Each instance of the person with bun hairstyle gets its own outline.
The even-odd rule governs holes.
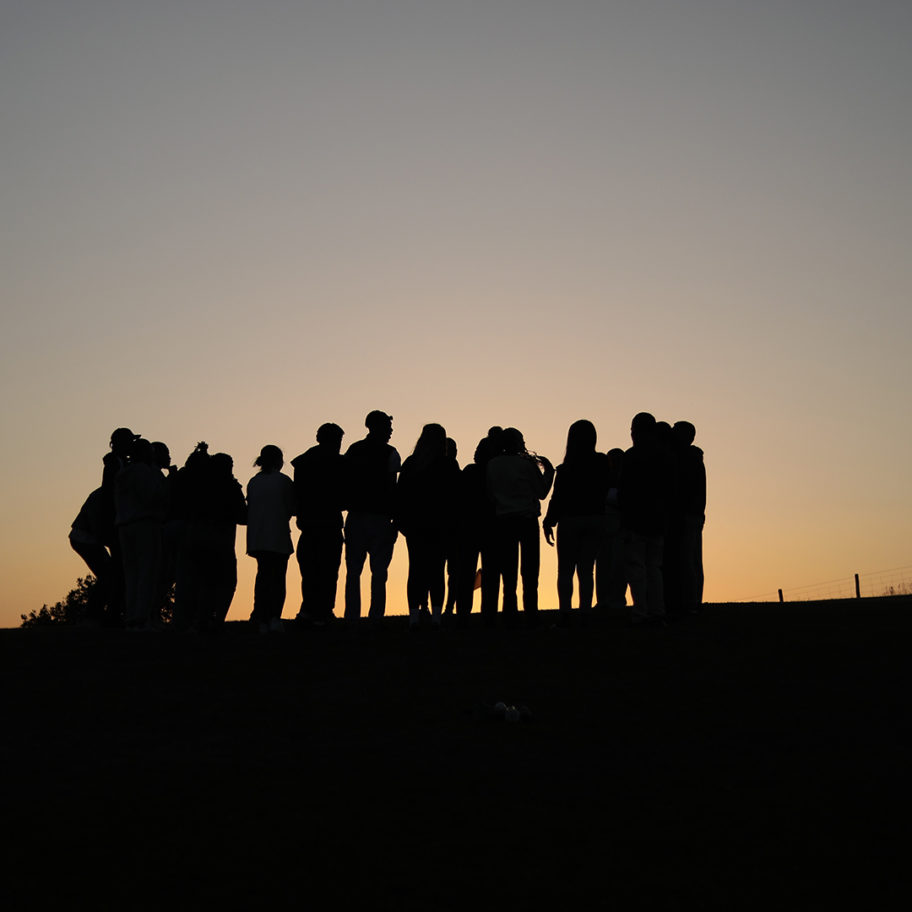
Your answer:
[[[265,445],[254,464],[261,471],[251,478],[247,487],[247,553],[257,561],[252,621],[257,623],[260,632],[284,632],[281,617],[286,595],[286,576],[288,560],[293,551],[289,521],[295,513],[295,491],[291,478],[281,472],[284,462],[283,453],[277,445]]]

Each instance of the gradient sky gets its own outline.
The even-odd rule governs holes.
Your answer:
[[[0,0],[0,274],[2,278],[2,500],[0,626],[16,626],[21,613],[62,598],[86,569],[67,543],[68,528],[86,495],[98,485],[110,431],[121,424],[168,443],[180,463],[200,438],[235,457],[236,475],[246,485],[261,444],[277,443],[289,459],[312,444],[317,425],[331,419],[346,429],[345,446],[363,436],[366,411],[378,407],[395,415],[393,443],[406,456],[425,421],[439,421],[458,442],[463,461],[491,423],[520,427],[530,447],[560,462],[569,423],[583,416],[595,421],[601,448],[629,445],[629,420],[637,410],[694,422],[707,463],[706,596],[711,602],[775,596],[775,591],[912,564],[912,486],[909,479],[912,298],[912,3],[832,0],[604,0],[328,0],[324,2],[201,0]],[[230,618],[249,614],[254,570],[239,534],[240,584]],[[390,609],[404,611],[405,547],[400,540],[390,583]],[[544,607],[554,606],[555,560],[548,551],[540,580]],[[286,616],[293,614],[297,571],[292,561]]]

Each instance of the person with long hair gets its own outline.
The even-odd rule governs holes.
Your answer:
[[[455,509],[459,483],[459,470],[454,460],[447,456],[446,431],[441,425],[432,423],[424,426],[412,453],[403,463],[396,491],[395,523],[405,536],[409,559],[407,590],[410,629],[414,629],[419,622],[421,606],[426,598],[430,599],[432,624],[439,627],[445,593],[445,567],[448,543],[451,539],[455,522]]]
[[[247,488],[248,515],[247,520],[247,553],[257,561],[252,621],[256,622],[261,633],[283,631],[281,616],[286,594],[286,576],[288,559],[293,552],[289,521],[295,512],[295,495],[293,481],[281,471],[285,461],[280,448],[274,445],[265,445],[255,463],[261,470],[250,479]]]
[[[592,607],[594,583],[594,563],[606,534],[606,508],[610,476],[607,456],[596,451],[597,434],[593,423],[584,419],[575,422],[569,427],[564,460],[557,470],[553,493],[543,524],[545,538],[549,545],[554,545],[553,528],[558,525],[557,537],[559,622],[564,626],[570,624],[574,574],[578,577],[580,610],[587,613]]]

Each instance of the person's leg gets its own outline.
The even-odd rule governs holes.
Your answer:
[[[557,573],[557,587],[559,610],[562,615],[570,613],[573,588],[573,574],[575,563],[575,538],[573,527],[569,517],[561,520],[558,525],[556,537],[557,559],[558,564]]]
[[[133,524],[118,527],[118,532],[123,571],[123,580],[124,624],[128,627],[135,627],[139,622],[138,592],[139,570],[139,545]]]
[[[649,536],[646,540],[646,569],[648,593],[648,616],[652,619],[661,619],[665,617],[662,564],[663,560],[663,536]]]
[[[517,586],[518,579],[519,539],[518,532],[515,520],[504,518],[496,521],[497,562],[503,582],[503,613],[506,619],[514,619],[518,611]]]
[[[432,618],[435,624],[439,624],[443,609],[446,590],[447,539],[443,532],[439,531],[428,532],[427,566],[426,573],[428,590],[430,599]]]
[[[462,536],[459,541],[457,561],[456,602],[457,617],[464,618],[471,614],[473,606],[475,579],[478,565],[479,553],[478,543],[472,540],[467,536]]]
[[[334,610],[343,543],[341,530],[331,525],[319,528],[316,545],[317,561],[317,568],[315,576],[315,620],[324,623],[334,617]]]
[[[414,627],[419,621],[420,609],[427,592],[427,585],[424,572],[423,559],[424,542],[421,534],[417,531],[408,533],[405,537],[408,556],[408,571],[406,592],[410,627]]]
[[[523,519],[520,524],[521,573],[523,592],[523,612],[528,616],[528,620],[533,620],[538,611],[538,587],[540,568],[540,534],[539,519]]]
[[[374,528],[369,551],[370,555],[371,585],[371,601],[369,609],[369,617],[376,619],[382,618],[385,614],[386,600],[386,586],[388,574],[388,568],[392,558],[394,546],[397,535],[390,521],[385,517],[379,516],[374,519]]]
[[[317,578],[320,572],[320,565],[314,527],[306,527],[301,530],[296,549],[296,558],[301,576],[301,603],[296,618],[302,620],[314,620],[317,613],[316,603]]]
[[[86,619],[100,623],[104,616],[105,606],[107,602],[112,572],[112,559],[106,548],[100,544],[91,544],[71,539],[70,544],[73,549],[84,561],[95,578],[95,583],[90,592],[86,607]]]
[[[604,535],[604,525],[602,516],[589,516],[582,519],[577,565],[577,571],[579,582],[579,607],[581,612],[589,612],[592,607],[594,583],[594,568],[596,557],[601,546]]]
[[[345,526],[345,555],[346,571],[344,616],[346,620],[353,621],[361,617],[361,575],[368,551],[364,520],[362,514],[349,512]]]
[[[480,608],[484,621],[487,626],[493,625],[496,621],[501,580],[500,557],[500,547],[494,528],[489,527],[485,532],[480,545],[481,573],[481,604]]]
[[[290,554],[275,554],[273,558],[273,583],[274,587],[273,592],[273,617],[280,620],[283,610],[286,597],[286,590],[287,568]]]
[[[648,616],[648,592],[646,562],[646,536],[627,530],[624,534],[624,548],[626,575],[629,582],[633,604],[632,611],[632,619],[634,623],[640,623],[646,620]]]
[[[132,524],[135,528],[135,539],[137,547],[135,555],[135,564],[136,580],[134,594],[134,625],[143,628],[149,625],[153,616],[153,609],[160,591],[161,531],[161,522],[150,520],[142,520]]]
[[[213,600],[214,608],[214,619],[217,625],[224,623],[231,605],[237,586],[237,560],[233,545],[229,547],[222,545],[216,558],[216,592]]]

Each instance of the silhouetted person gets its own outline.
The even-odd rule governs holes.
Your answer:
[[[600,547],[596,561],[596,595],[599,609],[615,612],[623,610],[626,606],[626,593],[627,585],[621,516],[618,498],[618,490],[625,450],[613,447],[606,455],[609,474],[608,491],[606,498],[605,537]]]
[[[97,624],[104,620],[113,573],[113,560],[102,539],[103,512],[102,489],[98,488],[90,493],[72,524],[69,539],[72,548],[84,561],[96,580],[95,585],[90,591],[86,608],[86,620]]]
[[[580,420],[571,425],[568,432],[566,451],[563,463],[557,469],[553,493],[543,524],[546,541],[553,545],[552,528],[558,525],[557,540],[558,564],[557,587],[561,625],[569,625],[574,572],[579,579],[579,607],[584,613],[592,608],[595,559],[606,535],[606,507],[610,478],[607,456],[595,451],[597,438],[596,429],[590,421]]]
[[[251,621],[256,622],[261,633],[283,632],[281,616],[286,594],[286,578],[288,558],[293,552],[289,521],[296,508],[293,481],[281,472],[284,462],[282,451],[275,445],[265,445],[254,464],[260,468],[260,472],[251,478],[247,487],[247,553],[257,561],[257,570],[254,591],[254,603]]]
[[[340,452],[344,431],[335,423],[323,423],[316,432],[317,444],[292,460],[297,509],[297,526],[300,532],[296,553],[301,575],[301,606],[296,619],[322,627],[332,619],[343,543],[343,526],[342,511],[345,506],[346,461]]]
[[[555,469],[547,459],[528,452],[521,433],[516,428],[507,428],[503,433],[503,454],[492,459],[487,466],[487,490],[495,505],[495,525],[499,568],[503,582],[503,613],[508,623],[514,620],[518,612],[517,595],[517,568],[522,579],[523,589],[523,609],[530,624],[536,622],[538,609],[538,580],[540,565],[540,504],[550,491]]]
[[[106,623],[116,627],[123,622],[124,599],[123,557],[115,522],[115,480],[118,474],[129,462],[134,444],[139,437],[128,428],[121,427],[114,430],[111,435],[108,452],[103,458],[103,468],[101,488],[101,541],[109,548],[112,559],[112,570],[107,593],[108,602],[105,617]]]
[[[439,625],[444,603],[447,548],[455,522],[455,511],[459,480],[459,471],[456,462],[447,455],[446,432],[440,424],[425,424],[412,453],[403,463],[396,491],[396,523],[406,538],[409,560],[407,595],[410,629],[418,624],[421,604],[429,595],[433,625]]]
[[[696,433],[693,423],[678,420],[673,427],[673,439],[676,473],[676,480],[669,524],[669,538],[672,542],[672,552],[667,559],[672,565],[671,578],[674,586],[673,605],[677,613],[697,613],[702,602],[703,577],[702,556],[702,532],[705,521],[706,476],[702,449],[693,445]]]
[[[496,616],[500,584],[494,525],[495,521],[494,504],[487,492],[487,466],[491,459],[502,453],[501,428],[495,428],[493,433],[481,439],[475,449],[473,461],[462,470],[457,512],[457,619],[463,623],[472,610],[474,593],[477,583],[479,557],[481,560],[481,612],[486,622],[491,624]]]
[[[632,447],[625,451],[620,482],[619,497],[624,535],[626,570],[633,601],[632,620],[635,625],[651,622],[662,622],[665,616],[662,565],[664,540],[667,522],[670,480],[670,472],[656,428],[655,418],[649,413],[641,412],[634,416],[631,425]]]
[[[165,480],[156,464],[152,447],[148,440],[140,439],[134,442],[130,462],[118,472],[114,480],[115,516],[123,563],[125,594],[125,623],[128,629],[138,631],[149,630],[160,589],[161,527],[167,511],[168,494]]]
[[[388,442],[392,433],[392,416],[375,409],[366,416],[367,436],[351,445],[345,455],[348,484],[348,514],[345,525],[345,547],[346,575],[344,616],[349,622],[359,618],[361,613],[360,577],[366,558],[370,556],[371,586],[369,617],[377,621],[384,616],[386,603],[386,583],[394,546],[398,533],[393,521],[396,478],[400,468],[400,455]]]
[[[456,605],[458,588],[458,539],[455,526],[451,525],[449,531],[446,547],[446,598],[444,608],[444,615],[451,615],[454,611]],[[450,437],[446,437],[446,444],[447,458],[452,461],[458,474],[459,471],[458,454],[458,447],[456,441]]]
[[[215,630],[224,623],[237,586],[236,525],[246,523],[246,504],[241,484],[233,477],[233,460],[228,454],[220,453],[209,456],[205,443],[200,443],[179,474],[178,488],[184,525],[180,559],[179,606],[178,625],[202,631]]]
[[[168,492],[168,505],[166,514],[162,524],[162,539],[159,590],[153,612],[159,612],[166,602],[169,592],[176,582],[177,566],[181,544],[180,539],[183,526],[177,516],[179,495],[177,489],[177,469],[171,462],[170,451],[166,444],[160,441],[153,441],[151,445],[153,450],[154,460],[165,478]]]
[[[207,442],[201,441],[195,447],[176,474],[173,481],[173,501],[170,513],[170,522],[173,526],[178,549],[174,570],[175,574],[173,622],[177,630],[197,629],[200,623],[199,593],[204,584],[206,574],[197,559],[198,550],[193,541],[188,541],[187,528],[192,518],[198,517],[202,511],[199,503],[208,473],[210,456]]]

